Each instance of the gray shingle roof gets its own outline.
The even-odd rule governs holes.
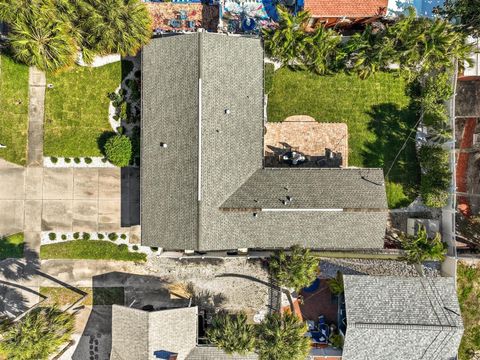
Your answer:
[[[260,39],[209,33],[198,33],[154,39],[144,50],[142,55],[143,67],[141,209],[142,244],[176,250],[188,249],[203,250],[227,250],[239,248],[285,248],[297,243],[316,248],[382,248],[387,215],[386,198],[382,171],[378,169],[263,169],[263,152],[264,107],[263,98],[263,51]],[[253,218],[253,211],[223,211],[227,208],[239,210],[257,208],[256,203],[252,204],[253,195],[264,209],[282,208],[281,199],[285,187],[291,189],[294,200],[289,208],[316,209],[346,209],[350,212],[315,211],[262,213]],[[160,148],[159,142],[167,142],[168,148]]]
[[[356,209],[385,210],[386,200],[383,173],[382,169],[310,169],[269,168],[258,170],[231,196],[222,204],[222,208],[227,208],[294,209]],[[284,205],[282,201],[286,199],[288,195],[293,200]]]
[[[198,307],[183,308],[149,312],[122,306],[112,305],[112,345],[111,360],[137,360],[158,359],[155,354],[178,353],[178,360],[183,360],[197,344]]]
[[[453,278],[408,278],[344,275],[347,328],[343,356],[345,360],[369,359],[373,360],[408,359],[454,359],[463,333],[463,326]]]

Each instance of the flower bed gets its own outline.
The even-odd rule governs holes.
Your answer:
[[[147,255],[161,255],[161,250],[157,248],[153,248],[136,244],[132,244],[129,242],[130,238],[128,233],[106,232],[59,232],[51,231],[49,232],[45,231],[41,233],[41,245],[46,245],[69,242],[79,240],[104,241],[110,241],[115,244],[118,245],[124,244],[128,246],[128,251],[145,253]]]

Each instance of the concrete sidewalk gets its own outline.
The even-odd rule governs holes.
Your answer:
[[[46,76],[44,72],[30,66],[29,77],[29,115],[28,138],[28,154],[27,165],[40,167],[43,166],[43,131],[44,109],[45,98]]]

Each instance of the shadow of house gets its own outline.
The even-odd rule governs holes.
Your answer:
[[[391,103],[386,103],[373,106],[369,114],[371,118],[369,125],[369,130],[375,133],[375,139],[366,143],[366,146],[362,153],[366,167],[381,167],[385,169],[385,176],[389,168],[393,165],[387,179],[414,188],[419,183],[420,177],[420,168],[416,157],[415,140],[415,125],[418,119],[412,104],[408,107],[404,108],[399,108],[397,104]],[[395,159],[398,153],[400,155]]]
[[[121,168],[121,226],[126,227],[140,225],[140,169],[132,167]]]

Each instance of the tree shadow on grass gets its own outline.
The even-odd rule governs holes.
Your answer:
[[[102,154],[105,156],[104,148],[106,143],[108,140],[110,138],[116,135],[117,134],[113,131],[105,131],[99,136],[97,140],[97,144]]]
[[[365,166],[370,167],[380,167],[384,169],[386,180],[403,185],[405,194],[408,198],[402,203],[396,205],[406,206],[416,197],[420,178],[420,169],[416,155],[415,142],[415,125],[418,119],[414,107],[410,106],[405,108],[400,108],[396,103],[386,103],[373,106],[369,113],[371,120],[367,127],[376,135],[375,140],[366,143],[365,148],[362,153]],[[396,160],[394,159],[400,151],[400,154]],[[391,172],[387,173],[392,165]],[[407,140],[405,148],[402,148]]]

